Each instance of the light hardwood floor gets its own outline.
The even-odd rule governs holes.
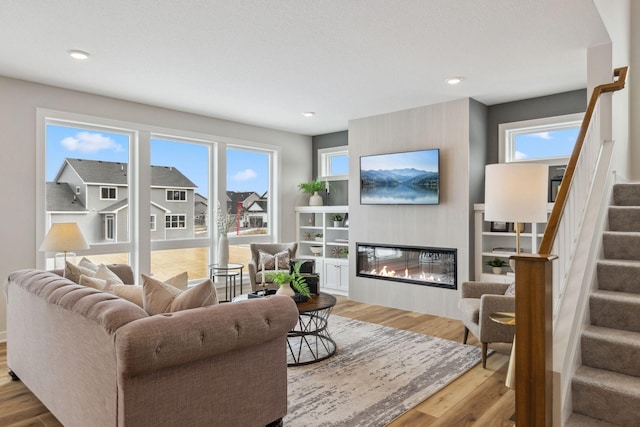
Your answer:
[[[479,364],[442,390],[421,403],[391,423],[389,427],[458,426],[515,426],[515,422],[509,421],[515,410],[515,398],[514,391],[507,388],[504,383],[508,361],[509,346],[500,347],[495,346],[496,352],[488,358],[486,370]],[[338,302],[332,314],[457,341],[462,340],[463,326],[459,321],[418,313],[350,301],[343,297],[338,297]],[[0,343],[0,426],[57,426],[61,425],[26,387],[20,382],[11,381],[7,373],[6,352],[6,343]],[[477,341],[470,336],[469,345],[478,345]]]

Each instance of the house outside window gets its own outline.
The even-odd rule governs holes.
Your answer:
[[[150,214],[150,230],[152,231],[156,231],[156,215],[152,214],[151,216]]]
[[[114,240],[115,236],[115,216],[113,215],[105,215],[105,239],[108,240]]]
[[[186,201],[187,197],[186,194],[186,190],[167,190],[166,193],[166,200],[169,201]]]
[[[117,188],[115,187],[104,187],[104,186],[100,188],[101,193],[100,199],[103,200],[116,200],[117,198]]]
[[[575,114],[501,124],[499,126],[499,150],[500,162],[542,162],[552,165],[563,165],[567,163],[576,141],[584,114]]]
[[[180,215],[165,215],[165,225],[166,229],[182,229],[186,228],[186,215],[178,214]]]

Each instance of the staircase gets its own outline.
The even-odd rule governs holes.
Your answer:
[[[613,205],[609,209],[609,231],[603,232],[603,251],[604,259],[599,261],[597,267],[597,289],[591,293],[589,305],[591,324],[586,327],[581,339],[582,366],[577,369],[572,381],[573,413],[566,426],[640,426],[640,184],[616,184],[613,190]]]

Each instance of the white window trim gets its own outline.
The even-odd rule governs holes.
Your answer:
[[[348,174],[336,175],[329,175],[331,159],[332,157],[344,155],[349,156],[348,146],[340,146],[338,147],[333,147],[329,148],[319,149],[317,153],[318,167],[318,173],[319,177],[328,180],[346,180],[350,177]]]
[[[541,132],[565,129],[577,126],[579,127],[584,117],[584,113],[571,114],[530,120],[499,124],[499,163],[524,162],[545,163],[551,166],[562,165],[567,163],[569,156],[537,159],[528,159],[518,160],[514,159],[515,155],[514,143],[514,136],[523,133]]]
[[[115,238],[117,234],[116,225],[116,216],[112,214],[108,214],[106,215],[105,216],[105,231],[104,229],[105,240],[109,241],[113,241],[117,240]],[[111,220],[113,227],[113,236],[109,237],[108,228],[109,230],[108,224],[110,220]]]
[[[187,227],[187,218],[186,214],[165,214],[165,229],[167,230],[186,229]],[[183,218],[184,226],[171,227],[167,227],[167,217],[172,217],[174,216],[178,217],[177,222],[180,223],[180,217],[182,217]],[[171,220],[168,222],[170,223],[173,221]]]
[[[188,196],[187,190],[177,189],[173,189],[167,188],[165,192],[165,201],[170,202],[187,202]],[[173,192],[179,192],[184,193],[184,197],[185,196],[184,200],[168,199],[168,195],[170,191]]]
[[[100,200],[117,200],[118,198],[118,188],[115,186],[100,186]],[[103,198],[103,197],[102,193],[103,189],[114,189],[115,191],[115,197],[113,198]]]

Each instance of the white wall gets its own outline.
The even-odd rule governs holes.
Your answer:
[[[360,277],[356,277],[355,254],[355,243],[359,242],[457,248],[458,274],[458,289],[463,281],[468,280],[469,260],[469,99],[456,101],[350,121],[349,125],[350,177],[349,183],[350,257],[349,297],[354,300],[453,318],[459,318],[457,306],[460,291]],[[441,202],[436,206],[381,206],[361,205],[359,201],[359,157],[366,155],[415,150],[428,148],[440,148]]]
[[[8,78],[0,76],[0,144],[3,152],[0,157],[4,194],[0,202],[1,221],[0,234],[2,241],[0,256],[0,277],[4,279],[13,271],[25,268],[34,268],[36,264],[36,249],[44,236],[35,236],[36,216],[43,214],[36,211],[36,108],[42,108],[192,132],[280,146],[282,164],[287,165],[281,168],[279,208],[281,214],[278,240],[290,241],[295,239],[295,222],[294,207],[298,198],[297,183],[311,180],[312,163],[311,138],[304,136],[140,104]],[[4,291],[0,297],[0,340],[6,339],[6,306]]]

